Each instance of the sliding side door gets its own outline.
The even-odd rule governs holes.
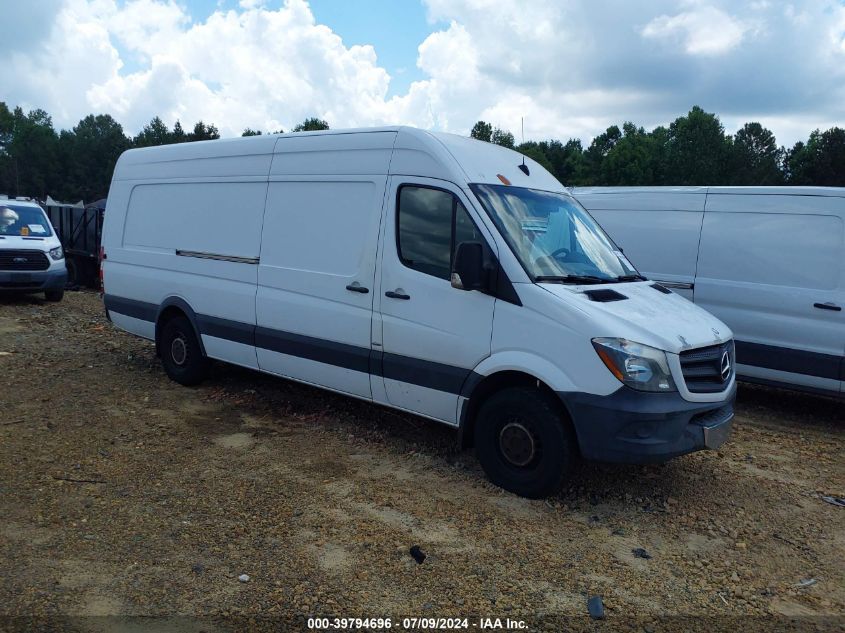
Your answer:
[[[387,171],[394,133],[280,138],[271,172],[262,234],[261,257],[258,272],[256,350],[260,369],[363,398],[371,398],[369,370],[375,263]],[[338,171],[340,175],[313,175],[320,172]]]

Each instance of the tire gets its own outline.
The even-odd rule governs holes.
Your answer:
[[[559,491],[577,455],[576,444],[568,422],[561,413],[560,406],[544,393],[528,388],[517,387],[506,389],[491,396],[479,409],[475,425],[475,444],[477,458],[491,482],[520,496],[531,498],[543,498]]]
[[[58,302],[62,300],[64,293],[64,289],[56,289],[52,290],[45,290],[45,300],[52,302]]]
[[[198,385],[206,377],[208,369],[208,359],[204,356],[200,345],[190,321],[184,315],[168,320],[163,326],[160,338],[160,353],[164,369],[169,378],[176,382],[186,386]]]

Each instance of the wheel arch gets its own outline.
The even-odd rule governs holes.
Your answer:
[[[458,436],[459,448],[464,449],[473,447],[476,421],[478,412],[485,401],[493,395],[509,388],[520,387],[532,389],[549,396],[550,400],[557,406],[562,416],[569,424],[571,431],[575,434],[577,447],[577,434],[568,407],[555,390],[545,381],[523,370],[513,369],[502,369],[484,376],[474,373],[475,379],[470,379],[461,395],[463,399],[459,417]]]
[[[167,298],[160,304],[155,324],[155,338],[156,354],[160,356],[160,334],[165,323],[177,316],[183,316],[187,318],[191,325],[200,347],[201,353],[206,357],[206,352],[204,346],[196,314],[186,300],[177,296],[172,296]]]

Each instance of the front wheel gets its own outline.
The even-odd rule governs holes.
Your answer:
[[[495,484],[518,495],[530,498],[542,498],[558,492],[577,455],[577,449],[568,423],[551,397],[535,390],[520,387],[506,389],[490,397],[480,408],[475,426],[475,444],[477,457],[488,478]]]
[[[208,360],[203,354],[191,323],[187,318],[179,316],[168,320],[162,330],[160,341],[160,352],[164,368],[169,378],[182,385],[191,386],[198,384],[205,378],[208,368]]]

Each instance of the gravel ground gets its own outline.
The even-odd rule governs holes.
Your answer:
[[[524,621],[530,630],[595,627],[586,614],[588,596],[602,596],[607,618],[601,626],[636,630],[784,628],[845,628],[845,509],[822,501],[824,494],[845,498],[845,409],[841,402],[755,387],[741,386],[734,435],[721,451],[696,453],[658,466],[583,465],[560,496],[543,501],[523,500],[489,485],[471,453],[456,451],[454,434],[443,426],[297,384],[220,364],[201,388],[187,389],[167,380],[149,343],[117,331],[106,320],[97,294],[77,291],[55,305],[36,298],[0,298],[0,624],[9,629],[144,630],[154,625],[178,631],[306,628],[308,615],[363,617],[431,617],[480,616]],[[408,551],[415,544],[428,556],[418,565]],[[163,620],[137,620],[133,616],[160,616]]]

